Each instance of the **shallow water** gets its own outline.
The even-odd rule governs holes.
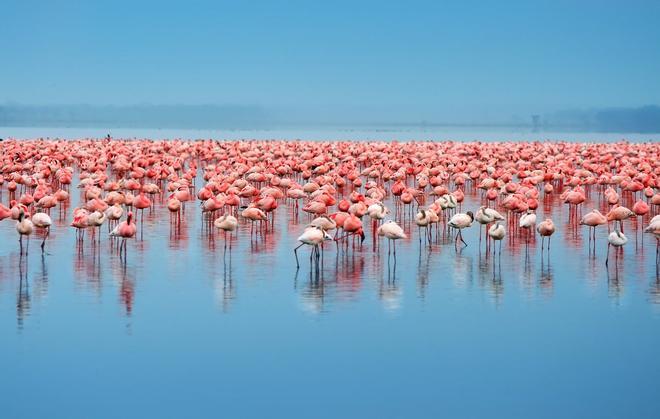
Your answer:
[[[42,257],[37,236],[31,239],[28,257],[20,257],[13,221],[0,222],[0,370],[1,418],[226,417],[581,417],[658,417],[657,383],[660,378],[660,283],[655,262],[656,240],[640,231],[649,219],[624,222],[629,242],[617,259],[612,251],[609,269],[605,267],[606,229],[600,227],[592,255],[586,229],[570,225],[568,208],[556,196],[540,201],[539,220],[548,214],[558,226],[549,252],[542,256],[539,238],[526,245],[524,236],[505,239],[500,257],[487,253],[476,225],[464,232],[468,247],[455,251],[452,237],[441,230],[431,246],[419,243],[417,229],[398,216],[411,238],[397,244],[397,258],[389,257],[385,240],[376,252],[369,229],[364,245],[338,251],[332,242],[325,245],[322,270],[310,270],[308,248],[300,249],[301,268],[297,271],[292,250],[307,218],[302,212],[297,220],[286,204],[277,209],[274,229],[251,236],[249,224],[242,224],[225,255],[223,236],[205,232],[197,203],[188,203],[181,229],[171,229],[162,202],[144,216],[144,238],[129,241],[126,264],[121,261],[103,226],[98,244],[89,237],[77,245],[68,210],[51,212],[56,221]],[[468,188],[463,209],[477,209],[480,193]],[[602,206],[593,192],[583,211]],[[80,197],[73,191],[70,208],[77,206]]]

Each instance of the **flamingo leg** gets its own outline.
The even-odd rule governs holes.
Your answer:
[[[41,244],[42,254],[44,251],[45,243],[47,238],[48,238],[50,232],[50,228],[49,227],[46,229],[46,233],[43,240]]]
[[[462,237],[462,234],[461,229],[459,229],[458,236],[463,244],[463,245],[467,247],[468,246],[467,244]]]
[[[297,254],[297,250],[302,246],[305,244],[303,243],[301,243],[300,245],[295,248],[294,249],[294,254],[296,259],[296,263],[297,263],[296,267],[299,268],[299,262]]]
[[[610,249],[610,244],[608,243],[607,253],[606,260],[606,266],[608,266],[609,257]]]

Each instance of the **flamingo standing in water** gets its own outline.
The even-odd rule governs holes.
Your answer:
[[[227,247],[227,232],[232,232],[236,230],[238,225],[238,221],[233,215],[225,214],[214,220],[214,226],[218,229],[223,231],[225,244],[225,252]]]
[[[88,226],[88,222],[87,219],[89,214],[88,214],[87,210],[80,208],[76,208],[73,213],[74,215],[73,221],[71,222],[70,226],[76,228],[77,240],[80,242],[82,242],[84,238],[84,234],[85,230]]]
[[[378,228],[377,232],[378,236],[386,237],[388,239],[388,243],[392,243],[394,257],[396,262],[396,240],[402,239],[406,239],[407,236],[401,227],[393,220],[389,220]],[[388,244],[388,258],[390,253],[390,245]]]
[[[122,248],[124,253],[124,257],[126,257],[126,240],[135,236],[137,229],[136,225],[132,221],[133,216],[133,212],[129,211],[127,215],[127,219],[116,226],[110,234],[111,237],[119,237],[123,239],[120,245],[120,257],[122,253]]]
[[[134,198],[133,205],[137,210],[140,210],[140,222],[141,240],[143,235],[144,219],[144,209],[151,208],[152,204],[151,200],[146,196],[144,192],[140,192],[140,194]]]
[[[23,236],[27,236],[27,243],[26,250],[25,254],[27,255],[29,250],[29,237],[32,233],[34,228],[33,224],[31,220],[25,216],[25,211],[21,207],[19,214],[18,219],[16,223],[16,230],[19,234],[19,238],[20,254],[24,253],[22,244]]]
[[[254,222],[267,222],[268,218],[266,214],[260,209],[252,206],[247,208],[242,211],[241,216],[251,221],[251,236],[254,229]]]
[[[319,247],[321,243],[325,240],[332,240],[332,237],[326,232],[317,226],[312,226],[306,228],[303,233],[297,239],[301,244],[294,248],[294,253],[296,260],[296,267],[299,268],[299,262],[297,254],[297,251],[301,246],[306,245],[312,246],[312,251],[310,254],[310,270],[311,268],[312,256],[318,261],[319,255]]]
[[[610,245],[615,247],[616,260],[618,261],[618,249],[625,245],[628,240],[626,236],[621,232],[617,228],[611,233],[609,234],[608,239],[608,248],[606,260],[606,266],[608,265],[610,249]]]
[[[474,220],[474,215],[470,210],[465,213],[458,213],[452,216],[448,224],[449,226],[458,230],[458,233],[455,242],[455,248],[457,248],[457,245],[459,238],[465,247],[468,244],[463,240],[461,230],[467,228],[471,226]]]
[[[374,239],[374,245],[375,243],[375,238],[378,227],[381,222],[390,211],[380,202],[375,202],[367,207],[367,213],[369,217],[373,220],[372,225],[372,232]]]
[[[341,223],[341,227],[346,234],[340,237],[338,236],[334,238],[335,241],[346,240],[349,236],[360,235],[360,245],[365,240],[365,236],[360,218],[353,214],[349,214],[343,221],[343,223]],[[339,226],[339,222],[337,225]]]
[[[598,226],[607,224],[607,220],[606,216],[601,213],[596,209],[593,209],[592,211],[586,214],[582,217],[580,221],[580,225],[585,225],[590,227],[589,235],[589,239],[593,238],[594,244],[596,235],[595,228]]]
[[[52,223],[51,217],[46,213],[42,212],[38,212],[32,216],[32,220],[34,227],[45,230],[44,238],[41,244],[42,253],[44,252],[45,242],[49,235],[50,231],[50,227]]]
[[[506,234],[506,230],[504,226],[498,221],[498,222],[490,227],[488,231],[488,234],[490,238],[498,242],[499,242],[499,254],[501,254],[501,250],[502,242]],[[493,255],[495,251],[495,246],[493,246]]]
[[[105,213],[97,210],[87,215],[87,225],[92,228],[93,235],[94,233],[95,235],[98,228],[98,236],[99,234],[98,241],[100,242],[101,231],[101,227],[105,221],[107,217]]]
[[[414,219],[415,223],[418,227],[418,234],[419,238],[420,250],[421,251],[422,232],[422,228],[426,229],[425,230],[426,241],[430,243],[430,236],[428,228],[431,221],[431,215],[429,210],[422,209],[420,208]]]
[[[480,224],[486,226],[485,229],[490,224],[496,221],[503,221],[505,218],[499,212],[494,209],[485,206],[481,206],[475,215],[475,220]],[[482,232],[480,227],[480,243],[481,245]]]
[[[526,246],[528,246],[530,235],[530,230],[534,228],[536,221],[537,217],[535,212],[530,209],[524,214],[520,217],[519,224],[519,228],[523,228],[527,231],[526,242]]]
[[[548,253],[550,250],[550,240],[552,235],[555,231],[555,226],[553,222],[549,217],[537,225],[536,229],[538,233],[542,238],[542,251],[543,253],[544,240],[546,236],[548,239]]]
[[[108,207],[105,212],[106,216],[108,220],[108,231],[111,231],[111,224],[115,223],[120,220],[123,215],[124,209],[117,202],[113,205]]]
[[[170,223],[172,223],[173,218],[176,223],[180,223],[181,211],[182,202],[177,198],[175,193],[171,193],[167,202],[167,207],[170,213]]]

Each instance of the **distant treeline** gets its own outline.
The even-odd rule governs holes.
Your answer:
[[[286,110],[256,106],[226,105],[142,105],[120,106],[72,105],[43,105],[0,105],[0,126],[72,126],[144,128],[203,128],[257,129],[286,126],[309,125],[358,126],[362,124],[374,126],[483,126],[516,127],[527,126],[538,129],[606,132],[660,133],[660,106],[647,106],[636,108],[609,108],[586,110],[566,110],[540,115],[534,124],[530,114],[527,124],[523,118],[484,123],[480,121],[455,123],[448,121],[439,111],[436,121],[415,122],[391,120],[387,117],[378,117],[378,112],[370,112],[360,124],[360,114],[353,113],[345,115],[340,110],[336,112],[315,112],[313,108]]]
[[[120,106],[64,105],[34,106],[29,105],[0,105],[0,126],[81,126],[167,128],[257,128],[266,124],[265,112],[258,106],[210,105],[142,105]]]
[[[655,133],[660,132],[660,106],[646,106],[637,108],[611,108],[591,110],[571,110],[561,111],[543,116],[543,127],[554,127],[558,128],[605,132],[626,132]]]

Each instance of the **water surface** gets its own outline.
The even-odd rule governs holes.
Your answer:
[[[68,210],[53,209],[54,226],[42,257],[37,236],[32,238],[28,257],[20,257],[13,221],[0,222],[0,387],[0,418],[286,417],[315,418],[360,417],[541,417],[658,418],[657,382],[660,378],[660,283],[655,262],[656,241],[641,232],[643,220],[624,224],[630,241],[616,261],[613,252],[609,269],[605,267],[606,228],[599,229],[594,253],[589,248],[586,229],[571,227],[567,208],[556,197],[541,203],[538,216],[552,215],[558,227],[549,254],[542,256],[538,238],[526,246],[524,236],[506,240],[500,258],[487,254],[476,226],[464,233],[469,247],[456,252],[451,237],[441,231],[431,246],[419,244],[416,228],[400,217],[411,238],[397,244],[397,259],[388,258],[385,240],[376,252],[369,230],[363,246],[338,251],[333,243],[326,244],[321,271],[310,270],[308,249],[301,249],[301,268],[297,271],[292,250],[307,218],[302,214],[297,218],[285,204],[277,209],[274,230],[251,236],[249,224],[242,224],[225,255],[223,236],[205,231],[197,204],[189,203],[180,229],[171,230],[162,202],[144,216],[144,237],[129,242],[126,263],[122,262],[103,228],[100,242],[76,244],[69,211],[80,198],[75,190]],[[477,209],[480,195],[468,189],[464,208]],[[589,200],[584,208],[601,207],[602,203]]]

